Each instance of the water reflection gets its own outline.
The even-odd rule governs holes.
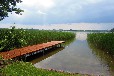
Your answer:
[[[76,34],[76,38],[77,40],[81,40],[82,41],[87,39],[87,33],[83,32],[77,32]]]
[[[91,44],[89,42],[89,46],[92,50],[92,53],[96,56],[99,61],[101,61],[101,65],[106,66],[107,66],[107,71],[111,72],[110,73],[110,76],[114,76],[114,59],[111,55],[106,52],[105,52],[102,50],[100,50],[96,48]]]
[[[96,51],[91,48],[93,47],[89,47],[89,46],[86,39],[87,37],[87,33],[77,33],[76,40],[75,40],[71,43],[69,43],[71,44],[61,51],[41,61],[35,64],[34,63],[35,67],[42,68],[50,69],[51,67],[51,69],[62,70],[71,72],[80,73],[88,74],[99,75],[109,76],[114,75],[113,71],[114,71],[112,67],[113,67],[114,63],[112,62],[110,64],[110,59],[109,58],[111,57],[107,57],[110,55],[105,55],[104,52],[102,56],[102,52],[100,53],[99,53]],[[112,61],[114,60],[111,60],[111,62]]]
[[[44,52],[44,56],[43,53],[39,53],[35,55],[31,56],[27,58],[27,61],[31,62],[33,64],[37,63],[55,54],[63,50],[65,48],[64,47],[58,48],[51,49],[47,51]],[[68,47],[70,43],[74,41],[74,39],[70,39],[72,40],[69,40],[63,44],[61,45],[64,46]]]
[[[65,48],[56,48],[56,50],[54,49],[47,50],[49,51],[44,53],[45,54],[41,53],[37,54],[26,59],[29,59],[27,61],[31,62],[33,64],[37,63],[55,54],[59,52]]]

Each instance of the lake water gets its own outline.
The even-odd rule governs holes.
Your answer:
[[[35,67],[40,68],[49,69],[62,70],[66,72],[80,73],[84,74],[99,75],[110,76],[114,76],[114,59],[108,54],[100,50],[94,48],[88,44],[86,39],[87,37],[87,33],[82,32],[78,32],[77,34],[76,32],[76,39],[68,45],[63,49],[62,47],[62,49],[54,50],[52,51],[56,51],[54,53],[50,53],[44,56],[38,58],[31,61],[34,65]]]

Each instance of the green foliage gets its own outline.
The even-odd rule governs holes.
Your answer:
[[[51,70],[52,71],[42,69],[36,68],[30,63],[26,62],[27,63],[23,62],[14,62],[14,63],[9,65],[1,70],[2,76],[87,76],[87,75],[73,74],[66,73],[53,71]]]
[[[66,32],[51,31],[39,30],[35,30],[31,29],[33,30],[28,29],[30,30],[19,29],[15,29],[15,27],[10,28],[12,29],[0,29],[0,51],[6,51],[11,50],[15,48],[18,48],[26,46],[33,45],[46,42],[54,40],[60,40],[65,41],[75,37],[75,34],[74,33]]]
[[[0,0],[0,21],[4,19],[6,17],[8,17],[8,12],[13,12],[14,10],[16,14],[22,14],[20,13],[24,11],[22,10],[21,9],[16,7],[17,3],[21,3],[23,1],[19,0]]]
[[[104,50],[107,52],[108,52],[113,55],[114,55],[114,33],[91,33],[93,34],[88,34],[88,42],[89,42],[99,49]]]
[[[27,44],[24,38],[24,34],[25,34],[24,30],[20,29],[15,29],[15,27],[10,28],[12,29],[1,29],[0,32],[0,50],[8,51],[9,50],[13,50],[11,49],[22,47],[26,45]]]
[[[35,44],[42,43],[54,40],[60,40],[65,41],[75,37],[75,35],[73,33],[65,32],[49,31],[43,30],[26,30],[26,41],[27,41],[29,45],[34,45]]]

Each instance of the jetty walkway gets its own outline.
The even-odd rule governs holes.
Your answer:
[[[4,52],[0,52],[0,55],[5,59],[12,59],[20,57],[23,57],[24,55],[25,58],[32,55],[42,52],[44,52],[46,50],[56,47],[61,47],[61,44],[65,42],[66,41],[53,41],[45,43],[29,46],[25,47],[24,47],[17,49],[12,50]]]

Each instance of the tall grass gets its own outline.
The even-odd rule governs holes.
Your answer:
[[[114,33],[91,33],[93,34],[88,34],[88,38],[87,39],[89,43],[90,43],[99,49],[106,51],[108,53],[112,54],[114,57]]]
[[[0,29],[0,51],[6,51],[11,50],[15,48],[18,48],[31,45],[37,44],[50,41],[55,40],[59,40],[66,41],[75,37],[75,34],[74,33],[66,32],[51,31],[41,30],[26,29],[15,29],[15,27],[10,28],[12,29]]]

